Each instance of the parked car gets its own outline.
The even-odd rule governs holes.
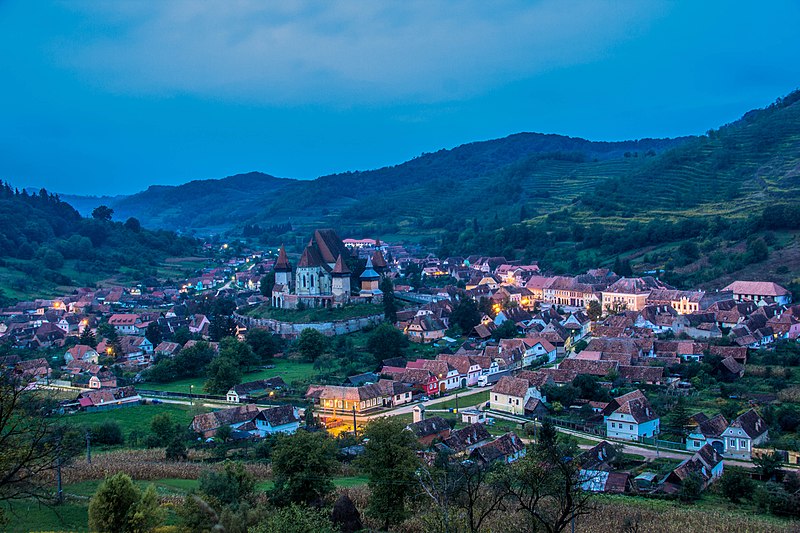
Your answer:
[[[424,402],[428,401],[431,399],[427,396],[421,396],[419,399],[419,401]]]

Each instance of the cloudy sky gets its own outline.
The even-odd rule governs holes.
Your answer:
[[[438,2],[433,0],[312,2],[292,1],[72,1],[4,0],[0,2],[0,176],[16,186],[43,186],[53,191],[98,195],[136,192],[152,184],[174,184],[256,170],[283,177],[310,178],[339,171],[368,169],[399,163],[422,153],[528,130],[606,140],[698,134],[735,119],[751,108],[764,106],[800,86],[799,3],[711,1],[512,1]]]

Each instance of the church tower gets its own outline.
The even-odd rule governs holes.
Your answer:
[[[281,245],[278,258],[274,266],[275,276],[275,284],[284,285],[287,289],[291,287],[291,266],[289,262],[283,245]]]
[[[351,272],[347,265],[344,261],[342,255],[340,254],[337,259],[334,267],[331,273],[332,279],[332,294],[336,297],[345,300],[349,298],[351,290],[350,281]]]
[[[382,294],[379,288],[380,276],[374,269],[373,266],[372,258],[368,257],[365,269],[360,277],[361,287],[360,296],[370,298],[381,295]]]

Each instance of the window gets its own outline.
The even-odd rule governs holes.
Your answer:
[[[736,439],[729,439],[729,447],[734,448],[736,448]]]
[[[739,443],[739,447],[742,449],[747,449],[747,441],[742,439],[740,439]]]
[[[631,426],[630,424],[629,429],[632,430],[634,429],[632,424]]]
[[[611,427],[614,428],[616,427],[614,422],[611,422]]]

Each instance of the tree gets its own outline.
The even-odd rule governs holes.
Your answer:
[[[327,513],[321,509],[300,505],[293,504],[286,507],[280,508],[270,512],[265,522],[250,530],[251,533],[336,533],[340,531],[332,522]]]
[[[507,319],[498,327],[492,332],[492,338],[496,340],[515,338],[519,336],[519,334],[516,323],[513,320]]]
[[[215,438],[219,441],[223,443],[227,442],[232,437],[233,431],[232,427],[229,425],[224,425],[219,427],[215,433]]]
[[[245,371],[249,371],[251,367],[259,364],[260,360],[253,351],[248,343],[242,342],[232,337],[228,337],[221,341],[219,347],[219,358],[225,358],[229,359]]]
[[[407,507],[412,487],[416,484],[415,473],[419,463],[415,452],[417,441],[412,432],[404,430],[404,424],[395,418],[380,418],[370,421],[365,430],[365,452],[359,460],[360,465],[368,475],[370,492],[367,513],[383,523],[386,530],[392,525],[399,523],[407,518]]]
[[[229,461],[225,461],[220,470],[205,470],[199,478],[198,491],[207,498],[225,505],[236,507],[241,503],[249,500],[253,497],[255,490],[255,478],[246,471],[242,463]]]
[[[110,221],[113,215],[114,210],[104,205],[100,205],[93,210],[91,214],[93,219],[105,221]]]
[[[309,504],[321,502],[324,497],[333,491],[332,478],[337,466],[335,460],[336,446],[333,440],[325,432],[310,432],[299,429],[294,435],[280,435],[272,451],[272,466],[275,482],[275,487],[272,495],[277,504],[300,503]]]
[[[162,341],[162,336],[161,329],[156,320],[149,323],[146,329],[145,334],[145,338],[152,343],[153,347],[157,347]]]
[[[405,349],[409,342],[403,333],[388,322],[384,322],[376,327],[370,335],[366,348],[375,358],[378,361],[389,358],[398,357],[404,357]]]
[[[690,427],[690,415],[685,400],[683,396],[679,396],[677,400],[673,406],[669,416],[671,429],[676,434],[684,438],[688,435]]]
[[[324,352],[327,346],[327,338],[317,330],[312,328],[306,328],[301,331],[297,341],[297,350],[302,357],[308,361],[313,361]]]
[[[397,305],[394,294],[393,284],[390,278],[384,277],[381,281],[379,287],[383,294],[383,299],[384,317],[388,323],[393,324],[397,322]]]
[[[783,461],[781,455],[775,452],[769,454],[765,453],[753,458],[753,462],[757,468],[760,475],[768,480],[772,480],[780,470]]]
[[[87,324],[84,328],[79,338],[79,344],[89,346],[96,349],[97,343],[96,338],[90,327],[89,328]]]
[[[587,314],[592,321],[598,321],[602,316],[603,310],[600,301],[596,300],[591,300],[588,305]]]
[[[84,438],[76,432],[68,430],[59,417],[50,416],[57,404],[56,400],[38,391],[26,391],[23,383],[10,372],[0,371],[0,503],[32,498],[42,501],[51,501],[52,492],[51,473],[59,463],[63,465],[80,450]],[[0,524],[4,516],[0,509]]]
[[[154,416],[151,421],[150,428],[152,438],[150,442],[155,447],[167,446],[175,437],[178,429],[168,413],[162,413]]]
[[[129,217],[124,224],[125,228],[135,233],[140,233],[141,229],[141,224],[138,219],[134,217]]]
[[[543,530],[549,533],[563,532],[575,517],[588,514],[593,510],[591,492],[583,491],[581,487],[585,480],[580,471],[580,465],[574,459],[577,450],[572,443],[561,441],[552,426],[545,425],[540,433],[539,442],[534,446],[506,472],[505,485],[511,504],[527,516],[532,530]]]
[[[230,315],[218,314],[212,317],[209,327],[209,335],[212,341],[216,342],[228,337],[233,337],[236,332],[236,323]]]
[[[275,335],[264,329],[253,328],[248,330],[246,337],[246,341],[262,364],[272,360],[275,354],[280,351],[280,340]]]
[[[241,382],[242,374],[240,368],[230,358],[218,356],[207,365],[207,374],[208,378],[204,386],[204,390],[211,394],[224,394],[235,385]]]
[[[481,322],[482,314],[474,300],[472,298],[464,297],[455,305],[451,313],[450,322],[458,326],[464,334],[468,334],[474,327]]]
[[[703,488],[703,480],[699,473],[695,472],[691,472],[682,480],[681,487],[678,496],[680,500],[687,503],[691,503],[697,501],[701,496]]]
[[[155,489],[151,484],[143,494],[134,484],[130,477],[124,473],[120,473],[105,479],[90,500],[88,512],[89,518],[89,529],[104,532],[110,531],[119,532],[141,532],[152,531],[163,521],[165,514],[158,506]]]
[[[170,461],[179,461],[188,459],[188,455],[186,446],[183,440],[178,435],[171,440],[165,451],[165,458]]]
[[[346,494],[342,494],[337,498],[332,510],[331,519],[334,525],[338,528],[341,533],[353,533],[360,531],[364,528],[359,511],[350,497]]]
[[[274,285],[275,285],[275,273],[273,270],[262,276],[259,286],[259,290],[262,296],[269,298],[271,298]]]
[[[755,488],[755,483],[747,473],[739,469],[730,467],[725,469],[723,474],[719,482],[720,489],[723,495],[733,503],[737,503],[743,498],[750,498]]]

